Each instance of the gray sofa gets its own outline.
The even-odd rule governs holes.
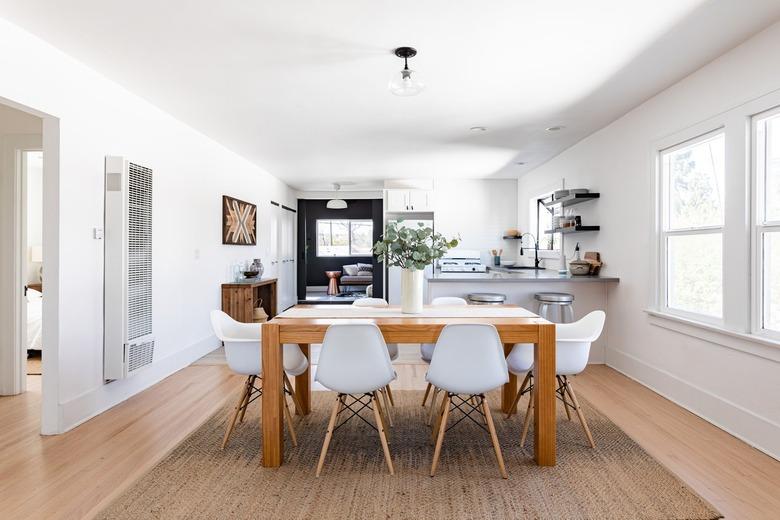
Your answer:
[[[366,286],[372,284],[373,280],[373,268],[372,264],[357,263],[342,266],[342,275],[339,281],[341,286]]]

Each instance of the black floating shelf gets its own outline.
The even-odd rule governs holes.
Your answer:
[[[510,236],[507,235],[503,236],[503,239],[508,240],[518,240],[522,238],[521,236]]]
[[[549,201],[544,201],[543,203],[545,207],[559,206],[566,207],[595,199],[600,198],[600,193],[576,193],[560,199]]]
[[[600,230],[600,226],[596,225],[597,226],[579,226],[564,228],[557,228],[550,230],[543,231],[546,234],[550,234],[559,233],[566,234],[582,232],[596,231]]]

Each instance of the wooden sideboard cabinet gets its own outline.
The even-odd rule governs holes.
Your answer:
[[[222,284],[221,288],[222,310],[236,320],[242,322],[249,323],[253,322],[253,310],[258,300],[262,299],[262,306],[271,320],[277,313],[277,279],[273,278],[258,279]]]

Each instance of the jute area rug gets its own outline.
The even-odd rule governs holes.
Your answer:
[[[597,446],[591,450],[575,416],[570,422],[558,406],[558,466],[547,469],[534,465],[532,431],[524,449],[518,446],[523,412],[506,421],[500,413],[497,393],[491,396],[495,422],[510,479],[501,480],[487,433],[466,419],[446,434],[436,477],[428,476],[434,449],[425,423],[429,408],[420,407],[422,392],[397,391],[390,445],[396,472],[395,477],[388,474],[377,433],[356,418],[335,432],[321,477],[314,475],[334,393],[314,392],[312,413],[304,418],[294,418],[298,435],[297,449],[287,439],[285,464],[277,470],[261,467],[259,401],[251,404],[244,423],[238,425],[225,451],[219,448],[230,406],[218,412],[98,516],[105,519],[245,519],[502,519],[506,518],[573,519],[717,519],[721,514],[657,462],[608,419],[580,398]],[[450,424],[461,415],[457,411],[451,414]],[[525,396],[519,406],[524,412],[527,401]],[[371,413],[364,410],[365,417],[373,421]]]

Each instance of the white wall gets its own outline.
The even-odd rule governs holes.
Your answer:
[[[577,236],[586,250],[600,250],[605,262],[604,273],[619,276],[621,282],[609,293],[607,329],[608,336],[607,363],[772,455],[780,458],[780,363],[780,347],[752,345],[753,353],[747,353],[651,324],[651,319],[644,311],[651,300],[651,275],[654,269],[651,254],[653,200],[651,156],[653,143],[659,139],[701,122],[745,102],[780,88],[780,69],[776,66],[780,52],[780,24],[776,24],[635,109],[618,120],[521,178],[518,185],[520,208],[518,216],[521,227],[528,225],[527,199],[566,178],[568,187],[578,185],[601,192],[601,199],[588,208],[590,219],[602,226],[601,232]]]
[[[56,351],[44,350],[44,379],[55,370],[58,381],[54,388],[44,387],[44,407],[57,417],[48,430],[63,431],[136,393],[201,356],[217,345],[209,326],[208,312],[220,306],[219,283],[226,281],[229,265],[236,260],[266,256],[270,239],[267,218],[271,210],[270,199],[295,208],[294,192],[267,172],[33,36],[0,19],[0,48],[14,50],[0,54],[0,96],[49,115],[44,121],[44,161],[59,165],[59,179],[53,179],[49,167],[44,170],[44,197],[50,197],[44,209],[44,224],[57,228],[48,235],[44,229],[44,265],[59,287],[47,287],[53,320],[44,320],[44,327],[56,327],[59,339]],[[92,238],[93,228],[103,224],[103,163],[105,155],[121,155],[154,169],[154,332],[157,341],[154,366],[128,380],[102,384],[102,242]],[[226,194],[258,204],[258,247],[221,246],[221,196]],[[59,144],[50,154],[47,150],[47,121],[59,121]]]
[[[30,248],[42,245],[43,187],[43,165],[41,152],[32,152],[27,155],[26,180],[26,197],[27,201],[26,212],[27,242],[27,269],[24,280],[28,282],[39,282],[40,262],[33,262],[30,255]]]
[[[490,253],[491,249],[505,249],[501,259],[511,260],[515,258],[516,250],[514,242],[501,240],[506,230],[517,227],[518,210],[517,201],[517,181],[513,179],[441,179],[434,183],[435,206],[434,210],[436,231],[448,238],[460,235],[461,241],[459,248],[480,250],[483,262],[490,265],[492,261]]]

